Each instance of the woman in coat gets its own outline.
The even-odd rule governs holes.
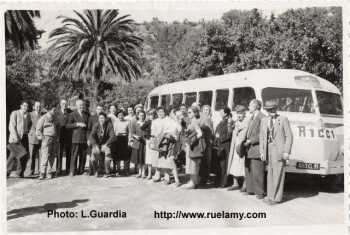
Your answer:
[[[179,180],[177,168],[175,160],[176,159],[181,148],[179,139],[182,128],[181,124],[182,116],[180,111],[176,112],[173,109],[169,118],[164,119],[164,130],[162,136],[160,137],[159,150],[160,148],[158,163],[158,167],[164,171],[164,184],[171,184],[170,177],[170,172],[172,172],[174,177],[176,187],[179,187],[181,185]]]
[[[227,167],[229,154],[232,135],[232,120],[231,109],[227,107],[223,110],[222,115],[222,119],[218,125],[215,131],[215,142],[217,146],[216,162],[217,164],[217,183],[219,187],[226,187],[227,179]]]
[[[244,163],[245,159],[245,154],[246,156],[245,149],[243,143],[245,141],[248,122],[245,113],[246,108],[241,105],[237,105],[236,108],[237,116],[237,120],[235,123],[235,127],[232,134],[232,139],[230,151],[229,156],[228,170],[228,174],[233,175],[233,185],[227,189],[230,190],[236,190],[240,188],[238,180],[240,179],[244,180],[245,172],[245,167]]]
[[[187,154],[186,161],[186,173],[190,175],[190,181],[182,187],[188,189],[194,189],[198,186],[199,182],[199,172],[201,160],[203,157],[205,149],[205,142],[203,138],[203,134],[201,129],[199,125],[200,111],[198,107],[193,106],[188,109],[188,116],[190,119],[190,123],[187,128],[186,133],[186,156]]]
[[[134,163],[138,170],[138,174],[135,176],[138,178],[146,178],[145,166],[145,162],[146,138],[146,132],[143,130],[145,122],[146,115],[144,111],[142,109],[138,114],[136,122],[131,123],[131,125],[134,125],[130,128],[129,137],[129,145],[130,145],[132,149],[131,158],[131,162]]]

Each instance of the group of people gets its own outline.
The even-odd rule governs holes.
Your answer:
[[[106,113],[101,105],[97,105],[94,115],[90,115],[83,100],[77,100],[74,112],[67,108],[67,102],[63,98],[58,105],[52,103],[42,115],[40,102],[34,102],[33,111],[28,113],[29,103],[23,100],[20,109],[12,112],[9,121],[9,136],[7,170],[8,178],[16,163],[15,177],[23,177],[28,164],[29,175],[35,175],[36,161],[38,161],[39,180],[67,174],[71,176],[85,174],[98,177],[106,177],[135,174],[137,178],[170,184],[186,189],[193,189],[206,186],[211,183],[229,190],[239,190],[246,195],[253,195],[271,205],[282,201],[285,172],[285,167],[291,151],[293,137],[288,119],[277,114],[277,103],[273,100],[266,101],[264,107],[268,114],[266,117],[261,111],[262,102],[256,99],[251,100],[248,107],[241,105],[235,105],[236,117],[233,121],[231,109],[227,107],[221,110],[221,121],[214,128],[210,106],[194,103],[189,107],[183,104],[177,108],[168,108],[160,107],[146,111],[141,104],[125,109],[111,105]],[[189,182],[180,181],[179,174],[184,167]],[[130,162],[134,165],[135,172],[130,171]],[[84,171],[88,160],[88,172]],[[267,180],[265,180],[265,168],[267,168]],[[211,172],[216,175],[212,181]],[[62,170],[65,158],[65,171]]]

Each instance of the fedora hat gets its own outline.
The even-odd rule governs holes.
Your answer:
[[[268,110],[277,108],[277,102],[274,100],[268,100],[265,102],[264,109]]]

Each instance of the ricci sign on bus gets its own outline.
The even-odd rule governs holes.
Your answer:
[[[243,105],[247,107],[250,101],[255,98],[264,101],[274,99],[278,104],[278,112],[282,115],[287,116],[290,121],[294,136],[291,156],[287,168],[287,172],[323,175],[335,175],[344,173],[343,132],[343,106],[340,92],[335,85],[320,77],[303,71],[284,69],[260,69],[242,72],[178,82],[167,84],[154,88],[149,94],[145,102],[146,109],[156,108],[161,105],[167,108],[171,106],[176,108],[182,104],[189,106],[194,102],[211,106],[214,127],[218,124],[221,118],[220,111],[225,107],[229,107],[234,111],[235,105]],[[235,119],[235,112],[233,111],[233,118]]]

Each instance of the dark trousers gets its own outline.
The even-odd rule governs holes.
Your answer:
[[[72,153],[70,167],[70,172],[71,174],[75,174],[76,169],[78,174],[83,174],[85,168],[86,160],[87,148],[87,144],[83,144],[73,143],[72,146]],[[77,166],[77,161],[79,162],[78,167]]]
[[[211,145],[207,145],[201,162],[200,165],[199,175],[200,179],[200,185],[204,185],[206,184],[208,180],[210,175],[211,170],[212,152],[211,154],[212,149]]]
[[[72,145],[71,143],[66,141],[63,141],[59,143],[59,154],[57,160],[57,173],[60,174],[63,169],[62,163],[63,157],[63,153],[65,153],[65,159],[66,157],[65,165],[65,169],[67,174],[70,168],[71,157]]]
[[[216,156],[218,157],[216,163],[216,173],[217,171],[216,180],[216,184],[220,186],[225,187],[227,183],[227,173],[228,161],[228,157],[227,153],[221,153],[220,156]]]
[[[39,174],[40,170],[40,149],[41,145],[39,144],[29,144],[29,160],[28,164],[27,164],[30,169],[30,173],[31,175],[35,173],[36,159],[37,159],[38,164],[37,171]]]
[[[99,175],[103,174],[104,170],[105,162],[105,154],[102,152],[98,154],[95,154],[91,153],[90,160],[90,168],[91,166],[90,170],[89,168],[90,174],[93,174],[97,173]]]
[[[10,174],[14,166],[15,163],[16,165],[16,175],[19,176],[23,177],[26,166],[27,163],[29,158],[29,154],[28,135],[24,135],[21,140],[21,143],[26,150],[27,150],[27,154],[20,158],[19,158],[14,154],[10,152],[10,155],[7,160],[7,174]]]
[[[264,162],[263,162],[259,159],[247,158],[246,156],[245,161],[245,175],[246,189],[248,193],[253,193],[257,195],[264,195],[265,177],[265,167]]]

